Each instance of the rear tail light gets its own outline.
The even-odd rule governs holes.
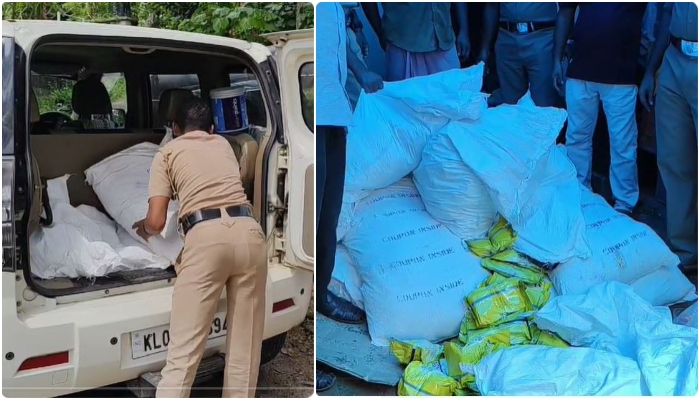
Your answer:
[[[279,312],[292,307],[295,305],[294,300],[290,298],[274,303],[273,304],[272,312],[275,313]]]
[[[18,371],[24,371],[55,366],[69,363],[69,351],[63,352],[34,357],[24,360],[20,366]]]
[[[2,271],[15,271],[15,217],[13,204],[14,182],[14,161],[13,157],[4,157],[2,161],[2,254]]]

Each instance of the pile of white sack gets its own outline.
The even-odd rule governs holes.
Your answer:
[[[627,285],[652,308],[697,299],[696,290],[678,269],[679,260],[649,227],[621,214],[578,182],[573,164],[569,160],[564,147],[554,145],[568,114],[562,109],[535,107],[527,95],[519,104],[486,109],[486,96],[480,93],[483,64],[474,67],[387,84],[384,90],[374,94],[362,93],[347,138],[347,164],[344,199],[337,232],[339,240],[331,290],[366,311],[372,344],[387,345],[390,339],[441,341],[458,335],[460,318],[465,312],[464,298],[489,275],[467,248],[464,241],[483,238],[501,214],[518,234],[514,249],[546,267],[557,293],[565,300],[612,281]],[[644,379],[645,365],[637,369],[637,379]],[[543,349],[552,358],[559,349]],[[515,353],[528,351],[528,346],[508,351]],[[568,299],[546,307],[563,307]],[[589,354],[580,353],[579,360],[586,360]],[[501,393],[498,388],[487,392]]]
[[[698,333],[697,324],[693,327],[673,324],[668,308],[654,307],[635,293],[629,286],[616,282],[606,282],[594,286],[582,294],[556,297],[536,314],[534,321],[538,327],[555,333],[575,347],[563,348],[540,346],[514,346],[487,356],[471,371],[476,377],[476,383],[482,395],[507,396],[645,396],[695,396],[698,391]]]
[[[145,242],[132,228],[133,224],[146,216],[148,208],[148,188],[152,161],[159,148],[157,144],[141,143],[113,155],[90,167],[85,173],[87,180],[106,210],[114,220],[103,214],[93,207],[82,205],[76,208],[71,206],[67,187],[68,176],[48,180],[48,193],[54,219],[54,225],[37,230],[30,239],[30,251],[32,272],[40,278],[49,279],[60,277],[102,277],[118,271],[154,268],[166,268],[174,262],[183,246],[183,242],[177,230],[177,213],[180,205],[174,200],[169,205],[165,230]]]
[[[171,264],[169,260],[156,254],[150,249],[132,238],[130,232],[93,207],[85,205],[74,207],[70,204],[67,183],[69,175],[49,180],[47,190],[53,215],[53,224],[49,227],[43,227],[32,234],[29,245],[32,273],[40,278],[47,279],[61,278],[100,277],[121,271],[138,270],[150,268],[165,269]]]

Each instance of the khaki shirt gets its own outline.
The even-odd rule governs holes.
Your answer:
[[[669,32],[676,37],[684,40],[696,42],[698,41],[698,6],[691,2],[670,2],[665,4],[666,8],[671,10],[672,15],[669,27]]]
[[[500,20],[507,22],[553,22],[557,19],[558,9],[557,3],[537,2],[500,2]]]
[[[178,200],[180,204],[179,218],[198,210],[249,204],[241,182],[239,164],[229,142],[221,136],[201,131],[193,131],[178,137],[161,148],[154,158],[150,172],[149,197],[162,196]]]

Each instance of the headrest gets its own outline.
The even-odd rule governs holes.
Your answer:
[[[37,98],[35,93],[33,89],[30,89],[30,97],[29,101],[30,115],[30,123],[35,123],[40,121],[40,112]]]
[[[167,89],[161,93],[159,101],[159,115],[164,124],[170,123],[174,121],[179,107],[188,100],[194,97],[193,93],[189,90],[183,89]]]
[[[72,107],[74,112],[78,114],[80,119],[88,118],[92,115],[103,115],[112,114],[112,106],[110,97],[103,83],[99,80],[92,78],[80,81],[73,86],[72,95]]]

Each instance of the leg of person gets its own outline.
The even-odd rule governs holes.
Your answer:
[[[610,184],[615,202],[614,209],[627,214],[631,214],[636,206],[639,198],[639,191],[637,161],[637,148],[638,132],[635,114],[638,88],[634,85],[616,85],[596,84],[599,88],[600,95],[607,120],[609,134],[611,162],[610,167]]]
[[[387,43],[385,53],[387,73],[387,81],[391,82],[404,80],[410,77],[410,72],[409,53],[406,51],[390,43]]]
[[[265,319],[267,268],[266,250],[264,234],[256,221],[251,218],[230,218],[233,223],[226,228],[229,232],[221,232],[221,237],[232,237],[228,245],[229,263],[232,273],[226,284],[228,309],[227,316],[226,364],[222,397],[227,398],[255,397],[255,390],[257,386]]]
[[[315,134],[316,146],[316,227],[317,231],[318,228],[324,193],[326,174],[326,137],[331,129],[326,126],[321,126],[317,125]]]
[[[187,234],[172,297],[172,308],[169,332],[170,338],[166,364],[162,371],[162,379],[158,386],[156,397],[163,398],[188,398],[205,346],[227,274],[220,273],[217,263],[216,254],[212,254],[207,243],[197,234],[203,227],[196,227]]]
[[[362,311],[350,303],[332,294],[328,289],[334,267],[337,242],[337,226],[342,204],[346,158],[346,136],[344,128],[333,128],[326,136],[326,157],[327,173],[321,214],[317,232],[316,249],[316,297],[317,311],[330,318],[346,323],[361,323],[363,319]]]
[[[697,264],[698,258],[697,225],[697,191],[698,187],[697,174],[697,63],[688,63],[676,48],[669,47],[659,73],[655,104],[658,166],[666,190],[667,232],[671,249],[678,255],[683,265]]]
[[[524,65],[519,53],[518,43],[519,39],[515,34],[503,30],[499,30],[494,50],[496,61],[496,67],[499,79],[501,97],[504,103],[509,104],[516,104],[519,99],[526,94],[528,87],[527,77],[525,72]]]
[[[598,115],[599,105],[599,95],[590,82],[568,78],[566,82],[566,95],[568,111],[568,123],[566,135],[566,147],[568,156],[576,168],[579,181],[587,187],[591,188],[592,148],[592,140]]]
[[[535,32],[522,37],[520,49],[522,58],[525,65],[530,86],[530,91],[534,104],[540,107],[551,107],[555,105],[559,97],[556,89],[553,84],[552,76],[553,60],[553,29]]]

